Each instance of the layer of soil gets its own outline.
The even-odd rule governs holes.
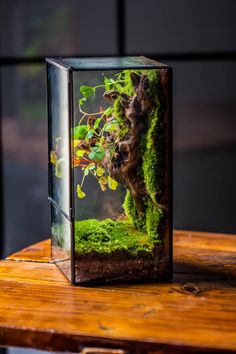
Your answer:
[[[77,283],[97,283],[120,282],[150,280],[169,280],[171,275],[170,270],[169,258],[156,250],[155,254],[151,254],[142,256],[134,256],[130,257],[124,252],[113,252],[112,254],[104,256],[100,254],[76,255],[75,258],[75,279]]]

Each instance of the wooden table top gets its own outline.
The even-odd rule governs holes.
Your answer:
[[[0,345],[26,347],[57,351],[78,352],[85,354],[92,353],[161,353],[236,352],[236,236],[232,235],[203,233],[199,232],[174,231],[174,282],[101,286],[92,288],[71,286],[50,258],[50,240],[38,243],[12,255],[8,259],[0,261]]]

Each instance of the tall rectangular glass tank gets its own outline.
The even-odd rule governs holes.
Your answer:
[[[122,57],[118,58],[47,58],[49,143],[49,197],[51,209],[52,257],[60,269],[73,284],[119,281],[163,280],[172,278],[172,222],[171,163],[172,148],[171,127],[171,71],[169,67],[144,57]]]

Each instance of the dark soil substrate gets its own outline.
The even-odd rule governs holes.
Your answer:
[[[75,277],[76,283],[97,283],[120,282],[150,280],[170,280],[170,267],[168,259],[166,257],[158,255],[149,255],[133,257],[128,257],[126,253],[117,252],[109,255],[92,254],[84,255],[76,255],[75,260]]]

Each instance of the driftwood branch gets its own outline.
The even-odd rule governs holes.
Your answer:
[[[125,123],[129,129],[129,131],[121,141],[119,141],[112,161],[107,165],[110,176],[117,180],[118,182],[127,187],[135,201],[137,209],[144,212],[145,207],[143,201],[143,197],[147,194],[142,176],[139,172],[140,165],[142,164],[142,158],[140,148],[141,139],[147,128],[146,122],[153,106],[153,103],[148,92],[149,82],[147,75],[138,75],[134,73],[131,73],[131,78],[135,94],[130,97],[125,94],[119,94],[117,90],[107,91],[104,94],[104,98],[110,102],[112,102],[120,96],[121,98],[122,113]]]

